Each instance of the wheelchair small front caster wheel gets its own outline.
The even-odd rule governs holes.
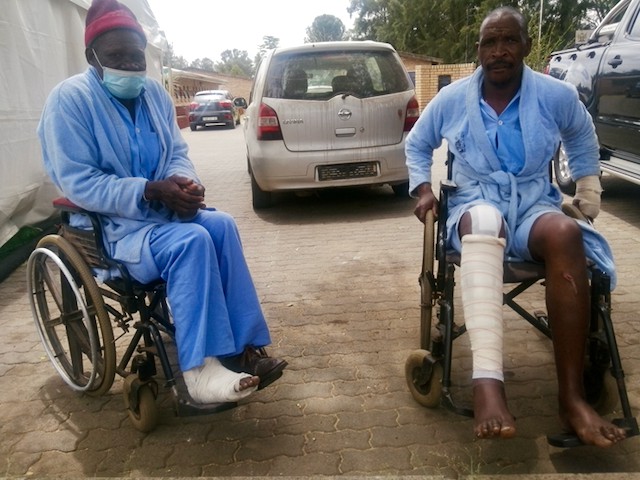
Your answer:
[[[429,351],[425,350],[415,350],[408,357],[405,364],[405,375],[409,389],[414,399],[421,405],[430,408],[437,407],[440,403],[442,388],[443,369],[441,363],[435,360]]]
[[[154,380],[142,382],[137,375],[131,374],[124,379],[123,395],[129,417],[134,427],[141,432],[148,432],[152,430],[156,427],[158,419],[158,408],[156,402],[158,387]]]

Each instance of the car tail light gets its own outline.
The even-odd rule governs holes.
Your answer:
[[[231,109],[232,107],[232,102],[230,101],[222,100],[224,101],[220,101],[219,104],[221,109]]]
[[[404,131],[406,132],[410,131],[417,121],[420,114],[418,102],[414,95],[408,102],[404,126]]]
[[[192,111],[196,109],[197,108],[199,104],[196,102],[191,102],[189,106],[189,110]]]
[[[260,106],[258,118],[258,129],[257,136],[258,140],[281,140],[283,139],[281,130],[276,112],[269,106],[263,103]]]

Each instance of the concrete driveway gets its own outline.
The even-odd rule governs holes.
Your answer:
[[[510,441],[474,441],[471,420],[440,409],[427,409],[414,402],[405,384],[404,363],[409,353],[418,346],[419,310],[418,278],[422,247],[422,226],[412,215],[413,201],[395,198],[390,187],[329,192],[316,196],[282,195],[276,207],[256,213],[252,209],[242,129],[182,130],[207,191],[207,203],[235,216],[243,236],[244,248],[274,339],[270,353],[286,358],[290,365],[279,382],[255,394],[236,409],[208,417],[176,418],[164,393],[161,397],[160,425],[147,435],[132,428],[123,406],[120,378],[104,397],[95,398],[74,394],[57,376],[38,341],[27,299],[24,265],[0,286],[0,475],[27,477],[60,476],[67,477],[324,476],[398,476],[413,475],[455,478],[478,475],[553,474],[553,478],[566,478],[569,474],[600,473],[628,478],[640,473],[640,437],[605,451],[588,448],[561,450],[548,446],[545,435],[560,431],[556,413],[556,387],[550,342],[513,314],[506,313],[506,345],[507,390],[518,427],[518,437]],[[619,285],[613,296],[613,312],[632,408],[640,413],[640,286],[637,281],[640,253],[640,187],[605,177],[603,211],[596,224],[610,240],[620,269]],[[460,338],[454,366],[455,393],[462,401],[469,397],[470,359],[466,338]],[[543,308],[541,292],[527,294],[525,304]]]

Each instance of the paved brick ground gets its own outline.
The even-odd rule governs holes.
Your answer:
[[[209,417],[175,418],[165,394],[161,395],[161,422],[155,431],[145,435],[132,428],[123,406],[120,378],[104,397],[94,398],[73,394],[57,376],[45,357],[33,326],[26,293],[24,265],[0,286],[0,476],[128,477],[263,476],[394,476],[415,475],[453,478],[474,475],[550,475],[538,478],[564,478],[572,474],[599,472],[630,479],[640,468],[640,439],[634,438],[606,451],[587,448],[564,451],[547,446],[545,435],[557,431],[554,377],[550,343],[512,314],[507,314],[506,361],[510,405],[518,420],[518,437],[510,441],[473,441],[471,420],[440,409],[425,409],[414,402],[405,384],[404,361],[418,345],[419,293],[417,281],[422,244],[420,224],[412,217],[413,201],[396,199],[389,188],[343,191],[305,197],[284,195],[276,207],[258,214],[252,211],[242,132],[238,130],[183,131],[207,189],[208,203],[233,214],[239,222],[248,259],[273,335],[272,354],[286,358],[291,364],[280,381],[243,402],[238,408]],[[640,287],[636,279],[639,262],[640,213],[635,206],[640,188],[611,178],[604,178],[605,197],[598,227],[610,238],[620,269],[619,286],[613,296],[614,316],[632,407],[640,411],[640,360],[639,331]],[[460,339],[455,362],[458,399],[468,398],[470,360],[465,339]],[[525,303],[540,307],[541,294],[528,294]]]

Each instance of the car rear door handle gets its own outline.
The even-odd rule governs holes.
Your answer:
[[[615,57],[608,62],[608,64],[615,68],[623,63],[622,58],[621,60],[620,55],[616,55]]]
[[[335,134],[337,137],[341,137],[354,136],[356,132],[356,128],[355,127],[352,127],[348,128],[336,128],[335,130]]]

